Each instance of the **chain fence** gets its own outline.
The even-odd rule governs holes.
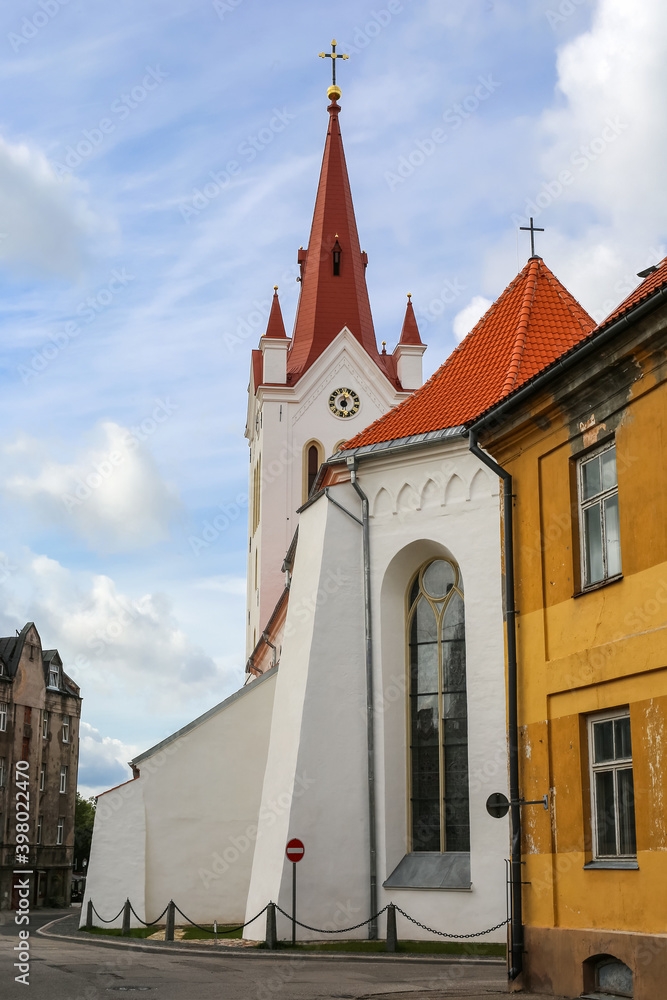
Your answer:
[[[257,914],[252,918],[239,925],[231,927],[214,920],[213,925],[203,926],[189,918],[174,902],[170,901],[159,916],[152,921],[145,921],[137,913],[128,899],[119,912],[111,919],[104,918],[98,913],[91,900],[88,901],[89,911],[87,926],[92,926],[92,913],[103,923],[109,924],[115,921],[128,910],[143,926],[148,927],[158,924],[171,907],[190,925],[205,933],[212,933],[211,927],[218,928],[221,935],[236,933],[253,923],[273,906],[273,911],[279,913],[294,924],[313,933],[326,934],[341,934],[351,932],[367,925],[376,920],[383,914],[392,910],[400,914],[413,924],[426,932],[452,940],[468,940],[487,935],[505,926],[511,921],[509,917],[491,927],[481,931],[461,934],[432,928],[415,918],[395,904],[389,903],[372,916],[351,926],[342,928],[319,928],[300,921],[277,904],[271,901]]]

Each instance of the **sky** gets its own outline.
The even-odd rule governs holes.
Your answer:
[[[667,80],[667,6],[653,0],[408,0],[298,2],[294,0],[17,0],[0,11],[0,452],[0,635],[35,621],[45,649],[56,647],[83,694],[79,788],[89,795],[129,778],[127,761],[225,698],[243,683],[248,448],[244,436],[250,354],[265,326],[273,284],[278,284],[288,331],[297,305],[297,248],[307,243],[326,129],[331,60],[317,59],[334,37],[349,60],[337,62],[342,129],[377,336],[394,349],[410,291],[424,342],[426,375],[436,369],[528,259],[531,238],[519,228],[534,216],[537,253],[598,321],[637,284],[636,273],[667,254],[667,131],[662,126]]]

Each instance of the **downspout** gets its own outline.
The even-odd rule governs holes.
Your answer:
[[[357,481],[357,458],[349,457],[347,463],[351,478],[351,483],[361,500],[362,516],[361,521],[344,508],[325,490],[328,499],[347,513],[362,526],[362,537],[364,580],[365,667],[366,677],[367,751],[368,810],[369,820],[369,890],[371,919],[369,923],[368,940],[376,940],[378,935],[377,912],[377,860],[376,837],[375,772],[373,674],[373,643],[371,601],[370,544],[369,519],[369,503],[368,498]]]
[[[514,580],[513,509],[512,476],[479,447],[476,430],[472,427],[469,434],[469,450],[503,481],[504,569],[504,585],[508,678],[508,734],[511,835],[511,918],[510,935],[511,963],[509,973],[510,982],[515,980],[522,971],[523,961],[522,884],[521,833],[518,726],[518,694],[515,591]]]

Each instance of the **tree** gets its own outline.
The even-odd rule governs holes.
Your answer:
[[[75,864],[77,871],[82,871],[87,865],[89,859],[96,805],[95,796],[85,799],[77,792],[76,797],[74,850]]]

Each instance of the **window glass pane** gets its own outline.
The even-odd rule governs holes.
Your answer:
[[[599,503],[585,509],[584,516],[585,553],[586,571],[586,585],[601,581],[604,577],[602,550],[601,511]]]
[[[593,725],[594,743],[594,762],[599,763],[614,760],[613,730],[614,720],[607,720]]]
[[[605,507],[605,527],[607,558],[607,576],[613,576],[621,572],[620,528],[619,523],[618,495],[616,494],[606,499],[604,503]]]
[[[603,771],[595,773],[594,777],[595,783],[597,840],[598,854],[602,856],[612,856],[617,854],[616,837],[614,795],[614,771]]]
[[[581,468],[582,474],[583,498],[585,500],[597,495],[601,491],[600,456],[596,456],[583,464]]]
[[[438,734],[439,729],[438,714],[438,700],[437,695],[413,697],[413,727],[412,742],[413,746],[419,746],[427,744],[433,745],[439,743]]]
[[[411,694],[438,694],[438,649],[436,642],[410,646],[411,661]]]
[[[440,797],[439,764],[439,749],[436,745],[431,747],[422,747],[414,749],[412,759],[412,795],[417,800],[432,800],[437,803]]]
[[[611,489],[617,485],[616,454],[614,446],[601,454],[601,469],[602,489],[605,490]]]
[[[419,800],[413,799],[413,824],[412,851],[427,851],[440,852],[440,811],[439,800]]]
[[[619,853],[623,855],[636,855],[636,847],[633,778],[633,768],[626,768],[617,771],[618,791],[619,835]]]
[[[615,750],[615,758],[618,759],[630,758],[632,754],[631,743],[630,718],[628,716],[614,720]]]
[[[435,614],[432,607],[426,599],[421,597],[417,605],[417,609],[415,615],[415,626],[416,630],[413,634],[412,642],[433,642],[437,641],[437,626]]]
[[[424,588],[429,595],[436,599],[441,599],[445,597],[455,582],[455,572],[453,566],[448,562],[444,560],[437,560],[429,564],[424,572],[423,577],[423,584]]]
[[[443,677],[443,690],[449,692],[466,691],[465,644],[464,607],[463,601],[459,594],[455,593],[451,598],[444,617],[442,635]]]

